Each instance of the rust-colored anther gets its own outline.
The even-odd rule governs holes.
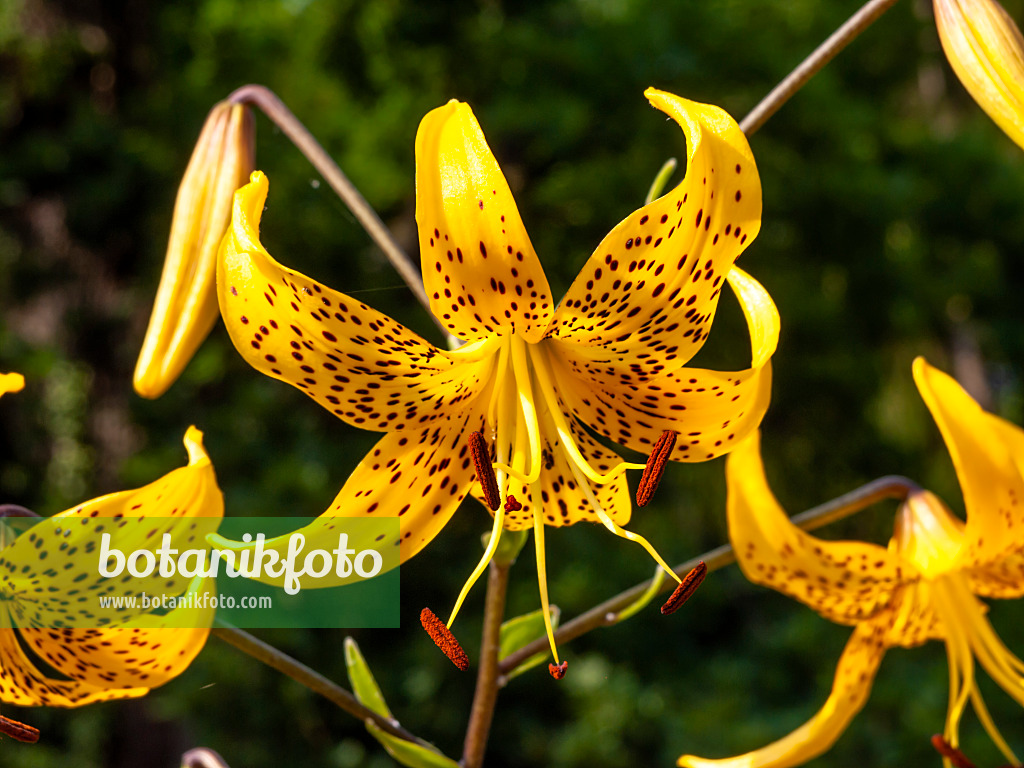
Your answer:
[[[559,664],[549,663],[549,672],[554,679],[559,680],[563,679],[567,671],[568,665],[568,660],[562,662]]]
[[[421,624],[433,641],[442,651],[460,670],[465,671],[469,666],[469,658],[447,626],[428,608],[424,608],[420,615]]]
[[[931,744],[942,757],[949,759],[954,768],[976,768],[976,766],[964,755],[962,751],[953,747],[941,734],[936,734],[931,737]]]
[[[676,611],[690,598],[706,577],[707,573],[707,566],[703,561],[699,561],[698,565],[691,569],[678,585],[670,597],[661,607],[661,614],[670,615]]]
[[[34,727],[0,715],[0,733],[8,736],[16,740],[26,743],[37,743],[40,737],[40,731]]]
[[[498,510],[501,503],[497,480],[490,460],[488,443],[481,432],[472,432],[469,436],[469,447],[477,478],[482,485],[484,498],[489,508],[493,511]]]
[[[505,512],[512,512],[522,510],[522,504],[511,494],[507,496],[504,508]]]
[[[673,431],[665,431],[656,442],[643,471],[637,490],[636,500],[639,507],[647,506],[659,484],[676,441],[677,433]]]

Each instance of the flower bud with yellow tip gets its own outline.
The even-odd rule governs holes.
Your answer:
[[[134,388],[142,397],[155,398],[163,394],[181,373],[216,321],[218,308],[215,286],[216,256],[230,219],[235,190],[246,183],[254,167],[254,122],[249,107],[224,101],[216,105],[207,118],[177,194],[164,268],[149,324],[134,374]]]
[[[1024,149],[1024,39],[1017,25],[996,0],[934,0],[934,13],[941,43],[952,68],[968,91],[981,107],[1014,142]]]

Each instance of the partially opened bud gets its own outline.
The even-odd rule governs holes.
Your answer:
[[[215,280],[217,251],[229,224],[235,190],[246,183],[254,167],[254,122],[250,111],[245,105],[222,102],[211,110],[190,160],[176,198],[165,264],[149,325],[134,375],[134,389],[144,397],[155,398],[164,393],[180,374],[213,326],[218,314]]]
[[[941,42],[950,64],[970,94],[986,112],[1015,143],[1024,148],[1024,38],[1015,23],[996,0],[934,0],[934,12]]]

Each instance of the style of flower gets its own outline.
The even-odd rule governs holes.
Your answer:
[[[591,521],[640,544],[665,565],[646,539],[623,529],[632,511],[624,470],[644,466],[626,463],[588,434],[587,427],[626,447],[648,454],[665,431],[680,435],[667,458],[697,463],[723,454],[760,422],[770,397],[770,359],[778,338],[778,312],[759,283],[732,264],[760,229],[761,189],[754,161],[743,133],[723,110],[651,89],[646,97],[681,126],[688,144],[688,172],[675,189],[631,214],[605,237],[557,307],[506,181],[469,106],[453,101],[427,114],[416,137],[416,208],[423,278],[433,312],[463,345],[453,351],[438,348],[387,316],[276,262],[260,243],[258,229],[269,185],[260,171],[237,193],[232,224],[219,258],[218,285],[222,316],[235,346],[254,368],[295,386],[347,423],[386,434],[353,472],[328,510],[303,532],[312,547],[329,545],[336,516],[399,516],[399,532],[393,541],[404,563],[437,536],[465,496],[471,492],[494,513],[494,529],[487,550],[458,599],[447,626],[496,549],[501,530],[533,529],[544,615],[549,617],[543,528]],[[705,342],[725,281],[738,295],[750,329],[753,361],[750,369],[728,373],[684,367]],[[485,493],[480,483],[494,473],[498,492]],[[283,551],[288,537],[266,543]]]
[[[148,398],[156,398],[163,394],[179,376],[216,321],[218,310],[215,288],[216,255],[229,223],[234,192],[245,183],[254,166],[255,139],[253,117],[247,106],[226,101],[214,106],[207,118],[177,193],[163,271],[149,324],[134,374],[134,386],[137,393]]]
[[[1015,143],[1024,148],[1024,38],[1016,24],[996,0],[934,0],[934,14],[941,43],[950,64],[968,92],[989,116]]]
[[[49,519],[69,522],[67,526],[41,522],[0,551],[0,701],[25,706],[74,707],[101,701],[142,696],[183,672],[203,647],[213,620],[213,608],[185,605],[161,615],[126,609],[115,622],[96,614],[100,595],[125,594],[127,589],[157,594],[168,591],[170,581],[177,581],[179,590],[201,595],[214,590],[213,579],[153,576],[140,578],[128,575],[113,581],[97,577],[95,548],[97,527],[109,519],[111,529],[125,526],[128,519],[146,517],[154,524],[146,539],[161,542],[163,533],[170,533],[172,546],[184,548],[202,543],[206,534],[215,530],[223,515],[223,500],[199,431],[192,426],[184,438],[189,464],[140,489],[103,495]],[[54,678],[27,655],[25,647],[64,678]],[[7,390],[7,380],[0,377],[0,394]],[[124,540],[134,540],[145,534],[127,533]]]
[[[935,495],[923,490],[912,493],[899,510],[888,549],[870,543],[820,540],[793,526],[766,484],[756,432],[733,451],[727,463],[729,530],[740,566],[749,579],[794,597],[832,621],[856,627],[838,663],[831,695],[818,713],[791,734],[763,748],[734,758],[710,760],[685,754],[678,763],[689,768],[779,768],[801,764],[828,750],[867,700],[876,672],[887,647],[915,647],[931,639],[945,641],[950,668],[950,697],[943,735],[944,765],[950,767],[948,755],[959,747],[959,722],[968,700],[993,742],[1013,765],[1020,765],[990,716],[975,680],[975,659],[1012,698],[1024,707],[1024,663],[1005,647],[986,618],[987,607],[977,598],[1016,598],[1024,593],[1024,431],[985,411],[951,378],[918,357],[913,366],[914,380],[947,445],[964,495],[966,523],[955,517]]]

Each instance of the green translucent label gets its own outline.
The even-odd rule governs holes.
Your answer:
[[[24,628],[192,628],[209,626],[216,620],[245,628],[386,628],[399,626],[399,525],[397,517],[363,518],[330,518],[86,517],[67,515],[41,519],[19,518],[0,521],[0,597],[11,625]]]

